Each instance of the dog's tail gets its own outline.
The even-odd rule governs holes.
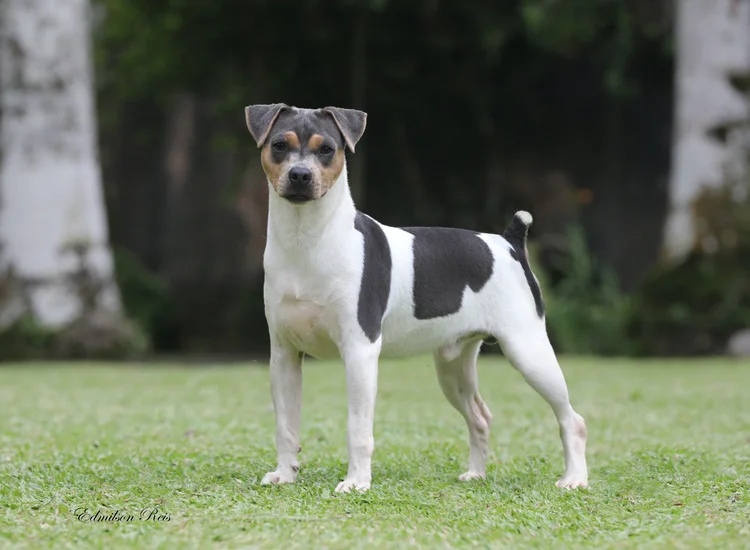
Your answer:
[[[510,242],[514,249],[519,248],[525,250],[526,246],[526,241],[529,228],[533,224],[533,219],[530,213],[525,211],[519,211],[515,213],[510,225],[504,230],[503,237]]]
[[[527,248],[527,237],[529,228],[533,221],[533,217],[529,212],[523,211],[517,211],[511,222],[502,235],[512,247],[511,256],[520,263],[525,275],[525,277],[534,299],[537,313],[540,318],[544,316],[545,310],[540,288],[537,280],[531,269],[528,259]]]

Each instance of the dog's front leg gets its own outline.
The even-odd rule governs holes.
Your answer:
[[[348,492],[354,489],[366,492],[371,486],[371,460],[374,449],[374,439],[373,435],[374,413],[377,389],[378,359],[381,345],[369,344],[365,346],[355,346],[342,352],[346,373],[348,400],[348,415],[347,438],[349,463],[346,478],[336,488],[336,492]]]
[[[295,481],[299,468],[297,456],[300,449],[299,444],[299,438],[302,394],[302,376],[301,372],[302,354],[292,347],[272,337],[271,342],[270,374],[273,400],[276,418],[276,440],[278,463],[276,470],[266,474],[260,484],[268,484],[291,483]]]

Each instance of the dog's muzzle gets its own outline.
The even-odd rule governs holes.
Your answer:
[[[309,168],[302,166],[295,166],[288,172],[288,180],[289,184],[285,190],[285,193],[281,196],[285,199],[295,204],[302,204],[313,199],[313,177],[312,172]]]

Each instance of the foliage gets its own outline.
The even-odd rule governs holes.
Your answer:
[[[573,226],[568,233],[568,250],[561,268],[565,275],[561,282],[553,287],[546,285],[544,296],[547,312],[547,324],[551,339],[559,352],[568,354],[601,355],[629,355],[633,349],[633,344],[626,332],[630,309],[630,298],[620,290],[614,273],[605,267],[598,265],[588,248],[581,226]]]
[[[55,333],[52,348],[52,356],[65,359],[112,360],[135,359],[144,355],[149,349],[148,340],[142,329],[125,317],[105,310],[98,309],[85,314],[81,315]]]
[[[693,215],[698,225],[696,239],[698,248],[697,253],[711,255],[717,252],[721,254],[737,254],[742,257],[748,244],[750,236],[750,173],[745,179],[727,176],[724,185],[714,188],[705,188],[693,205]],[[750,154],[747,161],[750,167]]]
[[[736,332],[750,326],[750,211],[750,186],[747,181],[729,180],[725,186],[704,191],[694,206],[696,218],[699,222],[698,245],[685,261],[677,265],[658,268],[646,279],[637,293],[629,330],[633,338],[639,342],[639,352],[643,354],[662,355],[684,355],[724,353],[728,339]]]
[[[710,255],[694,253],[684,262],[674,267],[658,269],[646,280],[636,295],[632,317],[629,322],[629,332],[633,340],[639,343],[638,352],[645,355],[674,355],[681,356],[723,353],[729,337],[735,332],[750,326],[750,281],[747,275],[750,271],[750,249],[746,248],[741,253]]]
[[[66,275],[65,279],[71,293],[75,294],[81,306],[79,314],[68,323],[60,327],[48,327],[41,324],[34,312],[28,290],[29,281],[21,280],[10,267],[0,277],[0,311],[13,300],[14,318],[10,324],[0,329],[0,361],[27,359],[121,359],[138,357],[147,351],[149,347],[145,333],[125,316],[100,307],[100,295],[109,283],[93,271],[86,262],[88,247],[85,243],[70,243],[66,252],[72,252],[77,258],[78,266]]]
[[[669,40],[671,19],[666,0],[628,0],[624,2],[608,0],[516,0],[501,3],[478,0],[458,3],[409,0],[398,3],[386,0],[331,0],[324,5],[317,1],[283,5],[265,0],[250,2],[235,0],[214,3],[155,0],[94,0],[104,15],[97,31],[97,64],[105,86],[112,85],[127,97],[155,93],[162,97],[181,89],[203,90],[221,89],[232,97],[239,91],[249,92],[259,87],[283,93],[293,89],[299,70],[300,57],[286,35],[278,32],[278,27],[305,29],[297,37],[298,46],[304,43],[320,52],[343,51],[362,20],[367,24],[369,39],[379,49],[398,42],[401,58],[385,56],[379,59],[383,74],[402,70],[419,53],[427,63],[430,56],[437,55],[448,64],[456,54],[468,69],[461,76],[471,78],[473,70],[464,55],[472,52],[481,63],[499,62],[506,47],[514,41],[527,38],[540,50],[566,57],[588,57],[609,67],[604,87],[617,94],[619,85],[625,85],[628,64],[647,41]],[[272,52],[273,69],[265,82],[247,82],[250,66],[266,63],[257,52]],[[347,73],[347,67],[316,66],[319,80]],[[412,28],[409,41],[400,40],[400,27],[405,24]],[[369,84],[378,87],[373,92],[389,93],[388,87],[372,79]],[[463,87],[465,92],[481,96],[483,89]],[[450,87],[458,82],[443,82]]]
[[[0,328],[0,361],[27,359],[39,359],[49,357],[55,335],[54,331],[42,327],[30,313],[24,313],[8,326]]]
[[[159,334],[163,327],[173,308],[169,286],[165,280],[147,269],[135,254],[123,248],[115,248],[113,252],[115,265],[115,275],[124,308],[127,314],[140,328],[147,335],[153,336]]]
[[[37,322],[30,307],[27,289],[20,280],[12,264],[3,266],[0,276],[0,312],[12,315],[10,324],[0,327],[0,361],[43,358],[48,354],[54,337],[54,333]],[[2,246],[0,242],[0,261],[2,258]]]
[[[44,359],[125,359],[139,357],[148,350],[148,342],[143,332],[123,318],[98,310],[81,315],[63,327],[53,329],[42,326],[32,313],[26,312],[19,316],[14,322],[0,330],[0,361]]]
[[[603,62],[604,70],[602,83],[605,90],[615,96],[627,97],[637,93],[637,81],[633,78],[631,66],[642,44],[655,40],[663,42],[665,47],[671,43],[671,16],[668,12],[669,7],[666,2],[658,0],[593,1],[589,0],[521,0],[521,11],[527,32],[532,41],[542,49],[564,57],[589,57]],[[599,53],[591,50],[595,44]]]
[[[1,368],[3,446],[0,465],[0,521],[4,546],[11,548],[185,548],[597,548],[746,548],[750,510],[748,445],[750,369],[728,361],[648,362],[613,360],[566,360],[563,365],[575,408],[589,420],[590,489],[565,492],[553,486],[564,465],[558,429],[549,407],[504,360],[482,361],[479,370],[482,393],[496,419],[491,430],[487,482],[460,483],[457,478],[468,462],[466,423],[442,396],[428,357],[407,361],[386,361],[381,367],[375,429],[374,480],[367,494],[339,495],[332,491],[346,472],[346,381],[340,362],[317,362],[305,371],[299,481],[293,486],[261,487],[262,474],[275,466],[274,427],[267,366],[234,368],[181,368],[176,365],[120,368],[99,364],[46,368],[35,365]],[[75,509],[133,512],[156,506],[171,520],[80,524]]]
[[[668,18],[651,17],[649,11],[660,10],[667,0],[597,0],[532,0],[451,2],[426,0],[340,0],[281,3],[259,1],[187,2],[183,0],[94,0],[103,15],[94,34],[103,164],[110,191],[107,196],[109,212],[124,212],[121,225],[136,224],[146,205],[164,205],[164,217],[149,215],[148,231],[113,231],[116,241],[165,272],[166,288],[157,288],[134,273],[132,281],[121,281],[126,309],[151,336],[158,349],[168,339],[177,348],[247,349],[268,341],[262,317],[260,286],[239,277],[209,275],[213,261],[187,275],[178,272],[183,263],[154,248],[154,240],[202,252],[209,246],[195,241],[190,231],[210,222],[212,234],[223,235],[214,218],[199,218],[213,202],[245,183],[250,141],[242,122],[241,108],[249,103],[277,101],[305,105],[360,105],[371,114],[362,173],[360,205],[386,224],[453,225],[492,231],[501,211],[521,193],[500,172],[531,151],[540,151],[541,163],[561,164],[559,158],[572,159],[568,166],[557,166],[577,185],[588,187],[598,169],[589,159],[609,158],[622,152],[613,104],[633,97],[634,83],[662,75],[667,54],[654,45],[670,38],[669,24],[651,25]],[[180,153],[190,164],[181,183],[163,173],[174,121],[184,114],[172,102],[177,95],[190,98],[194,108],[185,117],[193,137]],[[575,337],[560,329],[567,350],[584,350],[583,331],[603,324],[585,320],[593,299],[567,287],[560,316],[576,319]],[[613,137],[602,150],[591,151],[592,133],[604,131]],[[224,263],[242,247],[203,255]],[[613,348],[617,326],[611,326],[599,347]],[[573,307],[575,292],[586,302]],[[118,264],[118,272],[130,272],[132,266]],[[131,173],[132,158],[144,159]],[[583,163],[570,149],[583,150]],[[134,178],[143,186],[133,191]],[[490,173],[490,163],[502,169]],[[291,35],[278,29],[296,29]]]

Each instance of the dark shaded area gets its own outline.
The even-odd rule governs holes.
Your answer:
[[[748,189],[748,181],[729,181],[725,187],[704,191],[694,205],[695,213],[704,221],[699,236],[701,246],[678,265],[656,269],[646,278],[633,298],[627,336],[636,344],[636,352],[645,355],[710,355],[723,353],[731,336],[750,327],[750,207],[750,195],[746,194],[744,200],[738,200],[740,188]],[[706,250],[707,243],[711,245],[711,251]]]
[[[551,289],[564,280],[568,225],[582,223],[589,247],[601,266],[612,268],[622,289],[633,290],[656,262],[665,208],[671,134],[672,74],[669,1],[635,0],[619,2],[560,1],[343,1],[285,3],[238,0],[175,3],[164,0],[98,0],[107,13],[95,36],[99,88],[100,138],[112,235],[119,259],[128,308],[147,328],[157,351],[262,351],[268,344],[262,304],[262,258],[268,194],[255,143],[245,127],[245,105],[282,102],[303,107],[341,106],[367,111],[367,129],[348,165],[357,207],[385,224],[400,226],[435,225],[501,233],[516,210],[529,210],[536,220],[530,234]]]
[[[681,356],[722,354],[725,350],[727,340],[736,332],[750,326],[750,279],[747,275],[750,270],[750,247],[746,246],[738,255],[723,254],[710,258],[693,253],[684,264],[661,273],[656,273],[645,282],[633,309],[639,313],[633,317],[628,325],[633,341],[640,343],[637,352],[644,355],[674,355]]]

